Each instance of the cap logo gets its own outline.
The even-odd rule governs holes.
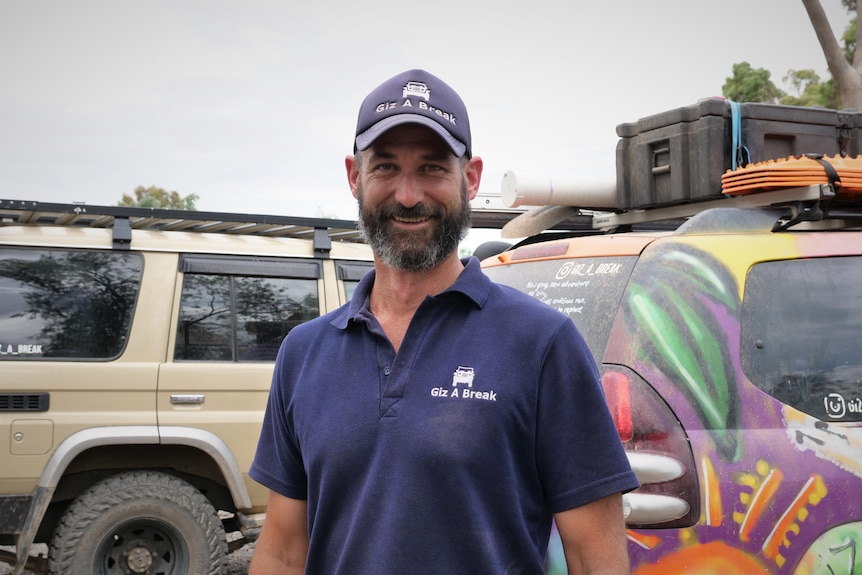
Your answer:
[[[455,115],[435,107],[428,104],[431,92],[427,85],[421,82],[409,82],[403,87],[402,96],[404,100],[401,104],[400,108],[410,108],[414,106],[413,102],[409,99],[409,95],[424,99],[425,101],[418,101],[416,105],[419,109],[428,111],[449,122],[455,126],[457,123]],[[396,102],[385,102],[377,105],[375,111],[378,113],[393,109],[399,106]]]
[[[403,88],[402,97],[406,98],[411,95],[423,98],[428,102],[430,98],[430,91],[425,83],[419,82],[408,82]]]

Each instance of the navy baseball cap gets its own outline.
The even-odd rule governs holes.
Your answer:
[[[466,107],[458,94],[442,80],[424,70],[414,69],[397,75],[380,85],[367,96],[360,107],[355,140],[355,149],[359,151],[367,149],[375,139],[391,128],[406,123],[418,123],[430,128],[446,141],[455,155],[471,157],[471,135]]]

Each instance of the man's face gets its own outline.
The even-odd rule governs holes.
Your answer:
[[[415,272],[429,270],[440,264],[455,250],[468,231],[470,223],[470,193],[463,163],[434,132],[420,125],[408,124],[391,129],[376,140],[372,147],[362,153],[353,191],[359,202],[359,222],[367,240],[381,261],[392,268]]]

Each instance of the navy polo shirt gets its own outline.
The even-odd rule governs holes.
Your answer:
[[[428,297],[418,308],[397,354],[367,306],[374,275],[372,271],[359,283],[351,302],[338,310],[292,329],[280,349],[258,449],[249,475],[283,496],[308,500],[310,545],[306,572],[317,574],[372,574],[541,573],[553,514],[638,486],[605,405],[593,357],[569,318],[513,288],[492,283],[472,257],[454,285],[438,296]]]

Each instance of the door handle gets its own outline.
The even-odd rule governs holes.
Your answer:
[[[170,397],[170,403],[174,405],[200,405],[204,403],[205,395],[201,394],[172,394]]]

